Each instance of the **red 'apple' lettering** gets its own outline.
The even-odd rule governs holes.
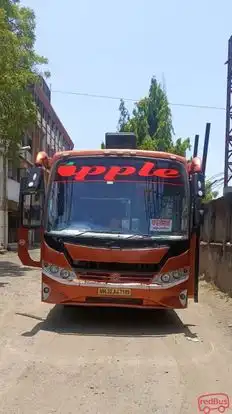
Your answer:
[[[136,174],[141,177],[147,177],[172,178],[176,178],[180,176],[179,171],[175,169],[161,168],[155,169],[155,163],[150,162],[146,162],[137,172],[136,167],[132,166],[109,166],[108,168],[105,166],[79,166],[66,164],[58,167],[58,174],[63,177],[73,177],[77,181],[83,181],[90,176],[100,176],[99,178],[106,181],[115,181],[121,177],[132,176],[134,175],[136,178]]]
[[[91,167],[81,167],[79,171],[75,174],[75,180],[77,181],[81,181],[85,180],[85,179],[88,175],[93,176],[99,175],[104,173],[106,170],[107,169],[103,166],[95,166]]]
[[[157,170],[155,170],[155,164],[151,162],[146,162],[143,166],[138,173],[141,176],[147,177],[151,176],[155,176],[157,174],[155,174]]]
[[[177,170],[173,169],[155,169],[155,164],[151,162],[146,162],[143,166],[138,173],[141,176],[145,177],[149,177],[154,176],[162,178],[174,178],[179,176],[179,172]]]
[[[179,172],[177,170],[173,169],[158,169],[156,170],[154,175],[161,178],[172,178],[179,177]]]
[[[76,171],[76,166],[74,165],[62,165],[58,167],[58,174],[63,177],[70,177],[74,175]]]
[[[134,174],[136,172],[136,168],[134,167],[124,167],[112,166],[106,174],[105,173],[104,180],[109,181],[113,181],[115,180],[117,176],[126,176]]]

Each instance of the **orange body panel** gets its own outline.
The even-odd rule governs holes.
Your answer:
[[[188,281],[168,289],[150,289],[138,288],[132,289],[131,297],[121,297],[121,298],[113,296],[104,297],[104,300],[98,296],[98,288],[93,286],[69,286],[65,284],[57,282],[43,274],[42,275],[42,290],[47,288],[51,291],[47,299],[43,299],[43,291],[42,294],[42,300],[47,303],[57,304],[91,306],[123,307],[138,308],[151,308],[155,309],[160,308],[177,309],[181,308],[182,309],[187,307],[187,300],[183,306],[180,300],[180,295],[186,292],[188,288]]]
[[[126,261],[128,263],[159,263],[160,261],[167,252],[169,248],[160,248],[155,250],[153,249],[138,249],[134,250],[130,249],[123,249],[123,254],[121,250],[106,249],[96,248],[91,248],[73,245],[71,244],[65,244],[68,251],[72,257],[76,257],[80,260],[87,260],[109,262],[117,262],[122,263]]]
[[[132,284],[117,283],[113,284],[104,282],[103,286],[106,286],[125,289],[129,286],[131,293],[130,297],[118,296],[104,296],[104,299],[98,295],[98,288],[101,287],[101,280],[97,281],[85,280],[80,281],[78,277],[70,283],[61,279],[58,280],[42,271],[42,300],[47,303],[80,305],[93,306],[107,306],[149,308],[185,308],[187,305],[187,298],[185,303],[179,299],[181,294],[186,294],[191,288],[192,281],[189,279],[174,286],[166,288],[147,284]],[[136,249],[115,251],[111,249],[98,249],[70,244],[65,245],[72,259],[83,261],[87,260],[92,261],[110,262],[127,263],[159,263],[162,258],[168,249]],[[44,242],[42,248],[42,255],[45,262],[67,269],[72,270],[63,253],[57,252],[51,248]],[[165,263],[160,273],[164,273],[170,271],[190,266],[190,255],[188,250],[186,252],[176,257],[169,258]],[[43,292],[44,288],[50,294]]]
[[[98,295],[99,282],[85,281],[79,284],[78,277],[70,283],[62,280],[55,280],[42,272],[42,300],[47,303],[80,305],[93,306],[109,306],[143,308],[170,308],[175,309],[187,307],[187,297],[192,297],[194,285],[193,281],[194,255],[187,251],[179,256],[168,258],[160,272],[163,273],[190,266],[190,275],[188,280],[168,288],[160,287],[156,288],[152,285],[146,284],[135,284],[131,289],[131,295],[127,297],[104,296],[104,299]],[[115,262],[121,263],[125,262],[125,256],[127,263],[159,263],[162,258],[167,252],[168,248],[148,249],[134,249],[117,251],[110,249],[98,249],[70,244],[66,244],[66,247],[73,259],[94,261]],[[56,251],[43,242],[41,248],[41,256],[43,261],[58,266],[65,269],[72,270],[69,263],[64,254]],[[27,248],[27,243],[24,245],[19,243],[19,257],[24,265],[41,267],[42,261],[36,263],[30,258]],[[127,284],[113,284],[117,288],[126,288]],[[25,240],[28,231],[24,229],[20,234]],[[180,301],[180,294],[186,295],[186,301]],[[196,241],[194,236],[191,244],[193,252]],[[49,291],[49,295],[43,293],[44,288]],[[104,284],[104,286],[112,286],[112,284]]]

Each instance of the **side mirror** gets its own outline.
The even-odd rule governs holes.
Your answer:
[[[32,229],[40,228],[42,224],[44,208],[45,200],[45,187],[44,172],[41,167],[32,167],[27,171],[27,175],[21,179],[20,188],[20,197],[19,201],[20,211],[20,216],[21,226],[25,228]]]
[[[202,200],[204,198],[205,194],[205,178],[203,174],[201,173],[194,173],[192,176],[192,183],[193,193],[194,197]]]
[[[194,200],[194,216],[193,218],[194,226],[198,226],[203,224],[204,218],[204,206],[202,202],[204,198],[205,194],[205,179],[204,174],[200,173],[194,173],[192,176],[192,189]]]
[[[22,194],[21,201],[21,224],[23,227],[33,229],[40,228],[42,224],[43,215],[44,199],[44,192],[39,192],[41,193],[27,194]]]

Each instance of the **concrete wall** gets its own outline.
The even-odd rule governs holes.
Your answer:
[[[206,204],[205,218],[201,233],[200,271],[206,280],[214,282],[221,290],[232,296],[232,201],[223,197]]]

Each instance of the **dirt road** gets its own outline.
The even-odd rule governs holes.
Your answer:
[[[204,283],[201,288],[200,304],[191,304],[187,310],[175,312],[83,309],[77,308],[65,312],[62,307],[45,305],[40,302],[40,271],[21,267],[15,253],[0,256],[0,413],[7,414],[45,414],[58,413],[62,414],[97,413],[111,414],[164,413],[176,414],[181,413],[198,414],[197,398],[200,394],[226,392],[232,398],[232,301],[209,289]]]

